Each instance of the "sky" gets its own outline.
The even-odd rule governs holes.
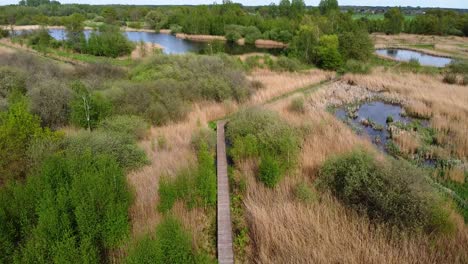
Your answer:
[[[456,8],[461,8],[468,9],[468,0],[339,0],[340,5],[374,6],[410,6],[433,7]],[[202,4],[211,4],[216,1],[221,4],[222,0],[146,0],[58,0],[62,3],[73,3],[96,4],[119,4],[142,5],[174,5],[189,4],[193,5]],[[241,3],[244,5],[267,5],[272,2],[278,3],[280,0],[234,0],[234,2]],[[17,4],[20,0],[0,0],[0,5]],[[316,6],[320,0],[305,0],[306,4],[309,5]]]

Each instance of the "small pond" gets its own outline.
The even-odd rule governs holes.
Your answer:
[[[403,115],[403,110],[401,106],[375,101],[377,102],[370,102],[364,103],[359,106],[348,106],[337,109],[335,113],[336,116],[350,125],[360,134],[368,136],[377,147],[385,152],[385,147],[390,137],[390,135],[387,129],[387,119],[390,119],[394,122],[400,122],[406,124],[414,120]]]
[[[379,55],[391,57],[397,60],[402,61],[409,61],[412,59],[418,60],[421,65],[426,66],[440,67],[444,67],[452,62],[452,59],[443,57],[426,54],[419,52],[410,50],[400,49],[377,49],[375,52]]]
[[[130,41],[137,42],[141,41],[159,44],[164,47],[163,53],[168,54],[181,54],[190,52],[201,53],[210,48],[209,43],[191,41],[178,38],[173,35],[160,33],[148,32],[126,31],[124,33]],[[253,52],[265,52],[277,55],[281,53],[283,49],[277,48],[270,49],[262,48],[258,48],[253,45],[239,45],[232,43],[223,43],[221,49],[228,54],[235,55]],[[66,33],[64,29],[49,29],[49,33],[54,39],[61,40],[66,39]],[[85,30],[84,32],[86,37],[89,37],[91,30]],[[220,50],[218,46],[216,50]]]

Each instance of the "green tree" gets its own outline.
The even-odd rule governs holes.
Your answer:
[[[150,11],[146,16],[145,18],[145,22],[147,23],[149,27],[157,31],[161,29],[167,25],[168,21],[168,17],[162,10],[158,8],[158,9]]]
[[[280,16],[288,17],[290,13],[291,6],[291,2],[288,0],[281,0],[278,6],[278,8]]]
[[[106,23],[110,24],[114,24],[116,22],[117,18],[117,14],[116,10],[112,7],[106,7],[102,10],[101,15],[103,17],[104,17]]]
[[[8,111],[0,113],[0,184],[10,179],[24,178],[29,169],[28,149],[34,140],[44,139],[53,137],[53,133],[47,130],[42,129],[40,125],[41,122],[38,116],[33,115],[28,112],[28,102],[24,96],[17,94],[12,94],[9,99],[9,106]]]
[[[385,29],[385,33],[390,34],[400,34],[403,29],[404,21],[404,17],[399,8],[391,8],[385,13],[384,18]]]
[[[72,83],[72,89],[74,90],[75,94],[74,98],[71,102],[71,122],[76,125],[85,128],[89,130],[96,128],[100,121],[105,119],[110,114],[112,107],[111,103],[99,93],[90,93],[87,89],[83,84],[79,82]]]
[[[83,32],[84,28],[83,23],[85,21],[85,17],[83,15],[76,13],[64,18],[64,22],[66,30],[67,39],[66,41],[70,48],[74,49],[76,51],[80,52],[84,50],[86,43],[85,36]]]
[[[304,14],[306,7],[306,6],[303,0],[292,0],[291,4],[290,13],[290,17],[294,19],[300,17]]]
[[[319,9],[321,14],[324,15],[325,15],[331,12],[332,11],[338,11],[339,9],[338,1],[336,0],[321,0],[319,4]]]
[[[318,57],[318,64],[321,68],[331,70],[336,70],[341,66],[343,62],[341,54],[339,52],[339,41],[337,35],[325,35],[320,37],[319,44],[317,51]]]
[[[344,32],[339,34],[339,50],[342,55],[344,59],[352,59],[364,61],[368,60],[373,54],[374,46],[371,39],[369,35],[365,29],[359,29],[354,31]]]
[[[298,58],[303,61],[307,63],[311,64],[316,62],[317,54],[317,48],[319,41],[320,30],[317,26],[313,25],[304,25],[299,28],[298,33],[293,39],[291,46],[292,53]]]

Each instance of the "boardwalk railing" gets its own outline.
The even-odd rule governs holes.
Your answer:
[[[217,250],[218,260],[220,264],[230,263],[234,263],[234,259],[232,237],[232,227],[230,211],[230,204],[229,185],[227,171],[227,159],[226,154],[225,133],[224,133],[226,121],[218,121],[217,124]]]

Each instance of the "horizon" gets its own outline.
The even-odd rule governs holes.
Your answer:
[[[456,0],[450,0],[442,2],[435,0],[393,0],[389,6],[389,1],[383,1],[379,0],[377,1],[367,0],[363,1],[355,0],[348,0],[346,1],[339,1],[340,6],[371,7],[406,7],[437,8],[464,9],[468,9],[468,0],[465,4],[460,1]],[[128,5],[165,6],[190,5],[209,5],[223,1],[203,0],[177,0],[173,1],[169,0],[157,1],[159,3],[154,3],[156,1],[147,0],[136,0],[132,1],[122,0],[103,0],[99,1],[87,0],[58,0],[62,4],[76,4],[99,5]],[[253,0],[251,1],[242,0],[238,1],[233,1],[233,2],[242,4],[244,6],[266,6],[273,2],[274,3],[278,4],[279,0],[275,1],[265,0]],[[10,5],[14,5],[20,2],[17,0],[7,0],[0,2],[0,6]],[[305,2],[307,6],[318,6],[319,0],[310,0]]]

